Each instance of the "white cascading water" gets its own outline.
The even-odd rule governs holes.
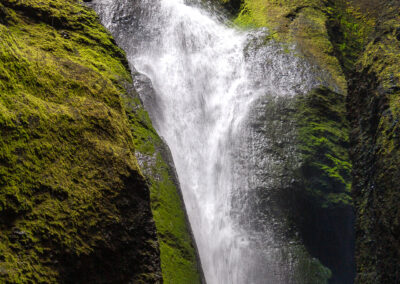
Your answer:
[[[274,259],[273,232],[267,228],[257,231],[246,225],[254,217],[241,215],[254,187],[267,187],[268,182],[262,179],[258,169],[268,169],[269,158],[262,152],[268,142],[257,138],[250,125],[258,101],[281,96],[291,97],[308,91],[317,84],[314,80],[309,67],[298,57],[291,55],[277,44],[264,42],[268,32],[264,30],[244,32],[228,26],[217,16],[194,5],[186,5],[183,0],[142,0],[135,3],[135,19],[129,19],[133,26],[120,34],[122,14],[116,25],[115,11],[126,5],[127,0],[97,0],[97,9],[106,27],[110,29],[127,52],[129,60],[136,70],[150,78],[155,91],[152,103],[158,106],[149,105],[148,98],[142,97],[158,132],[167,142],[171,150],[181,186],[186,207],[199,252],[207,284],[287,283],[288,268],[284,268]]]

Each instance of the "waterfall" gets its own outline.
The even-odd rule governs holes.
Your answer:
[[[265,113],[265,106],[287,101],[299,94],[305,93],[320,83],[311,66],[296,54],[296,46],[283,46],[270,40],[267,29],[242,31],[234,27],[223,17],[201,7],[200,3],[187,4],[182,0],[96,0],[94,5],[106,27],[110,30],[127,53],[129,61],[133,68],[150,79],[154,90],[152,96],[140,94],[158,132],[167,142],[171,150],[181,186],[186,208],[198,248],[207,284],[282,283],[290,283],[293,271],[290,257],[282,257],[282,244],[277,241],[275,226],[281,226],[279,221],[257,212],[259,206],[256,194],[260,189],[265,191],[272,190],[273,184],[285,174],[282,161],[275,159],[268,151],[272,134],[264,135],[265,127],[274,124],[283,134],[273,139],[289,143],[293,134],[292,127],[270,119]],[[284,152],[296,164],[295,150],[289,147]]]

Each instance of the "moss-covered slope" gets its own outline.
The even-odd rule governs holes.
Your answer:
[[[349,84],[348,107],[349,117],[352,127],[351,135],[352,145],[351,154],[354,166],[353,193],[357,215],[356,232],[357,238],[356,249],[357,271],[357,283],[398,283],[400,278],[400,188],[398,180],[400,176],[400,76],[399,70],[400,62],[400,3],[396,1],[362,1],[368,4],[361,6],[360,10],[365,17],[375,19],[372,32],[369,34],[367,43],[363,48],[349,73]],[[354,1],[353,5],[359,5],[361,1]]]
[[[160,245],[160,250],[162,273],[164,283],[169,284],[191,284],[202,283],[202,277],[201,268],[189,222],[185,213],[183,201],[180,195],[180,191],[179,182],[175,173],[172,158],[168,147],[157,134],[152,125],[148,113],[141,106],[138,94],[133,97],[126,97],[125,102],[127,106],[127,113],[131,124],[132,134],[134,138],[134,143],[139,163],[147,180],[150,185],[151,205]]]
[[[64,0],[34,1],[2,0],[0,4],[0,282],[5,283],[159,283],[161,279],[158,244],[150,207],[149,189],[141,173],[136,159],[132,133],[140,131],[141,126],[131,129],[121,98],[131,80],[123,52],[115,45],[111,37],[98,22],[95,13],[73,1]]]

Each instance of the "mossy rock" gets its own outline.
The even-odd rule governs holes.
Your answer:
[[[157,134],[151,123],[150,117],[141,104],[138,94],[133,97],[126,97],[125,101],[127,112],[129,118],[137,156],[141,167],[146,178],[150,186],[151,206],[156,226],[158,238],[160,243],[160,251],[162,272],[164,283],[169,284],[203,283],[201,267],[197,253],[196,248],[188,219],[186,215],[183,201],[180,190],[179,183],[174,167],[172,157],[168,147],[165,143]]]
[[[132,133],[121,95],[127,92],[125,86],[132,83],[124,53],[115,45],[110,34],[100,25],[94,12],[75,1],[61,0],[44,2],[32,0],[25,1],[5,0],[0,6],[0,133],[0,283],[105,283],[114,282],[156,283],[161,282],[159,251],[156,232],[150,208],[150,193],[136,160]]]
[[[295,124],[296,140],[295,146],[300,166],[289,174],[296,183],[291,191],[292,196],[287,198],[286,212],[294,227],[298,229],[308,252],[332,270],[332,278],[329,283],[340,283],[351,280],[354,275],[353,261],[351,254],[353,242],[353,233],[352,228],[353,220],[351,192],[351,174],[352,168],[349,155],[349,124],[347,120],[346,104],[347,82],[342,61],[336,54],[339,44],[332,41],[332,25],[345,17],[348,23],[346,38],[364,37],[345,50],[352,54],[359,52],[361,43],[367,36],[369,28],[359,31],[355,28],[364,18],[352,21],[346,13],[351,11],[355,15],[358,10],[348,8],[337,1],[313,0],[296,1],[276,0],[244,0],[241,9],[233,23],[245,29],[267,27],[270,33],[269,39],[284,44],[296,46],[296,54],[312,64],[324,75],[322,86],[307,93],[296,96],[289,119]],[[345,239],[339,234],[340,229],[348,235]],[[346,264],[340,259],[347,257]],[[342,14],[336,15],[340,7]],[[352,62],[350,58],[347,63]]]
[[[331,79],[329,83],[333,89],[337,89],[344,94],[347,88],[346,81],[340,63],[333,53],[334,48],[330,40],[327,25],[329,17],[329,8],[326,0],[306,0],[298,1],[276,0],[244,0],[241,10],[234,22],[240,27],[249,28],[267,27],[275,40],[292,44],[296,44],[301,54],[313,62],[326,72],[330,74]]]
[[[375,23],[361,54],[356,58],[356,63],[349,73],[349,90],[348,103],[349,117],[352,124],[351,141],[352,145],[351,154],[354,165],[353,195],[357,214],[356,230],[357,236],[356,250],[357,270],[356,283],[395,283],[399,281],[400,267],[398,260],[400,256],[398,235],[400,231],[399,214],[399,207],[400,199],[398,181],[400,174],[400,130],[399,126],[400,114],[399,109],[400,85],[398,67],[400,63],[400,4],[396,1],[371,1],[370,6],[364,6],[362,11],[363,15],[371,15],[376,18]]]
[[[339,204],[346,205],[351,205],[352,201],[350,196],[351,186],[351,165],[348,152],[349,146],[349,126],[346,117],[345,96],[334,92],[324,87],[318,88],[307,94],[298,98],[298,109],[297,116],[299,146],[303,161],[301,169],[301,175],[305,182],[306,189],[313,195],[320,199],[320,205],[323,207],[333,207]]]

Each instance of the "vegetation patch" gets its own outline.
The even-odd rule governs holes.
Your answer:
[[[190,232],[190,226],[186,218],[183,201],[180,195],[179,183],[176,177],[173,169],[173,165],[169,164],[170,156],[168,147],[160,138],[152,126],[151,121],[147,113],[144,109],[137,95],[133,98],[125,99],[127,106],[127,113],[129,118],[135,145],[140,165],[150,185],[151,205],[157,230],[157,233],[160,244],[161,264],[164,283],[174,284],[201,283],[201,277],[199,272],[201,268],[197,258],[193,237]]]
[[[301,169],[301,175],[304,179],[307,190],[320,199],[321,207],[337,206],[338,204],[351,205],[351,166],[348,152],[349,146],[349,136],[348,138],[349,126],[346,119],[345,100],[345,96],[333,92],[326,88],[319,88],[304,96],[299,97],[298,104],[298,112],[296,115],[298,123],[298,135],[300,152],[303,157],[303,161]]]
[[[241,11],[234,21],[239,27],[248,28],[252,28],[267,27],[270,31],[272,38],[280,42],[295,43],[299,49],[300,53],[316,64],[323,70],[327,71],[332,78],[330,83],[333,89],[339,88],[340,92],[345,93],[347,88],[346,82],[339,62],[333,53],[334,48],[330,40],[327,28],[328,17],[329,13],[328,1],[322,0],[306,0],[298,1],[276,0],[244,0]]]
[[[160,280],[158,249],[149,201],[149,193],[136,160],[132,134],[121,98],[131,80],[124,54],[114,43],[111,36],[98,22],[95,13],[72,0],[43,1],[27,0],[4,0],[0,6],[0,197],[0,283],[104,283],[112,281],[143,283]]]

